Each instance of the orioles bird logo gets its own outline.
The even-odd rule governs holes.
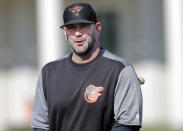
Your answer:
[[[85,100],[89,103],[93,103],[97,101],[98,97],[102,95],[100,92],[102,92],[104,89],[104,87],[97,87],[93,85],[89,85],[88,87],[87,85],[84,95]]]
[[[74,6],[73,8],[69,8],[69,11],[73,14],[77,16],[79,16],[79,12],[83,9],[83,6]]]

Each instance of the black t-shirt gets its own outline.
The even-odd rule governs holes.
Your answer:
[[[60,60],[55,61],[49,63],[43,67],[41,75],[41,83],[43,95],[41,96],[44,101],[39,102],[44,105],[41,110],[46,110],[41,114],[48,116],[43,116],[45,121],[41,122],[41,126],[46,126],[43,128],[47,128],[51,131],[110,131],[114,122],[121,117],[119,111],[115,111],[115,97],[119,97],[121,95],[116,93],[116,88],[123,86],[119,83],[121,83],[118,78],[123,77],[123,69],[127,66],[125,62],[122,62],[106,55],[105,54],[105,50],[101,48],[101,50],[97,57],[89,63],[81,64],[74,63],[72,60],[72,54],[71,54]],[[129,116],[128,120],[120,120],[119,123],[125,124],[125,122],[131,124],[140,125],[142,120],[130,120],[132,115],[134,117],[141,115],[141,109],[135,109]],[[38,106],[37,107],[39,100],[35,100],[35,113],[32,124],[32,127],[39,127],[35,124],[39,124],[38,118],[40,110]],[[120,103],[122,101],[126,102],[125,95],[123,100],[116,100],[116,107],[121,108]],[[124,119],[128,115],[124,113]],[[118,118],[115,114],[119,114]],[[139,104],[141,103],[135,102]],[[125,103],[122,104],[125,105]],[[136,114],[133,113],[136,112]]]

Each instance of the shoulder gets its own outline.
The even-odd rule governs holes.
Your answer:
[[[104,49],[103,57],[110,60],[114,61],[119,62],[125,66],[125,67],[128,66],[132,66],[132,64],[126,59],[116,55],[112,53],[107,50]]]
[[[133,77],[134,78],[138,77],[136,76],[136,72],[134,66],[126,59],[116,55],[106,50],[105,50],[103,54],[103,58],[104,57],[111,60],[120,62],[120,63],[124,65],[124,67],[122,71],[121,69],[121,74],[123,77],[127,77],[132,78]]]
[[[44,65],[42,69],[43,70],[50,68],[54,68],[63,64],[67,61],[67,59],[70,55],[70,53],[67,54],[60,58],[53,61],[51,61]]]

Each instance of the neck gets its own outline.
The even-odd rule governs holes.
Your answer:
[[[91,61],[96,58],[99,53],[100,49],[98,45],[96,43],[96,45],[90,53],[84,56],[80,56],[76,55],[73,51],[72,59],[73,61],[80,64],[87,63]]]

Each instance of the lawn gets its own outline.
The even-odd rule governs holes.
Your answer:
[[[141,130],[139,131],[183,131],[183,129],[178,130],[167,128],[169,127],[163,126],[159,126],[161,127],[145,127],[141,128]],[[7,131],[33,131],[33,129],[29,128],[11,128]]]
[[[183,129],[177,130],[169,128],[165,126],[161,126],[157,127],[144,127],[139,131],[183,131]]]

